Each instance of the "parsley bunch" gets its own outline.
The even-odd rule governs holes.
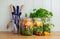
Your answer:
[[[41,8],[37,9],[39,10],[34,9],[33,12],[31,12],[29,17],[32,18],[45,18],[52,17],[53,16],[52,12],[49,11],[45,9]]]

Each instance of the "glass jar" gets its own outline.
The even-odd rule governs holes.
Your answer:
[[[23,18],[20,18],[20,20],[19,27],[20,25],[19,30],[19,32],[22,36],[22,32],[23,22]]]
[[[26,36],[33,35],[33,22],[31,18],[24,18],[23,21],[22,32],[23,35],[28,35]]]
[[[51,26],[50,19],[48,18],[44,19],[46,20],[44,23],[43,30],[44,28],[44,36],[49,36],[51,31]]]
[[[33,21],[34,19],[33,23],[34,27],[33,25],[33,34],[39,36],[43,35],[43,23],[40,18],[34,18]]]

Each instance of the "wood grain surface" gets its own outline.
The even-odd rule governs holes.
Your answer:
[[[30,36],[25,36],[14,34],[10,32],[0,32],[0,39],[60,39],[60,32],[52,32],[50,36],[34,36],[36,35]]]

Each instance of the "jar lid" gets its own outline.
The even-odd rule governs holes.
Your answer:
[[[34,20],[41,20],[41,18],[34,18]]]

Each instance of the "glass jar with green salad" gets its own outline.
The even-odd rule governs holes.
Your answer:
[[[50,18],[46,18],[44,22],[44,28],[43,26],[44,34],[43,32],[44,36],[49,36],[51,31],[51,25],[52,25],[50,21]]]

